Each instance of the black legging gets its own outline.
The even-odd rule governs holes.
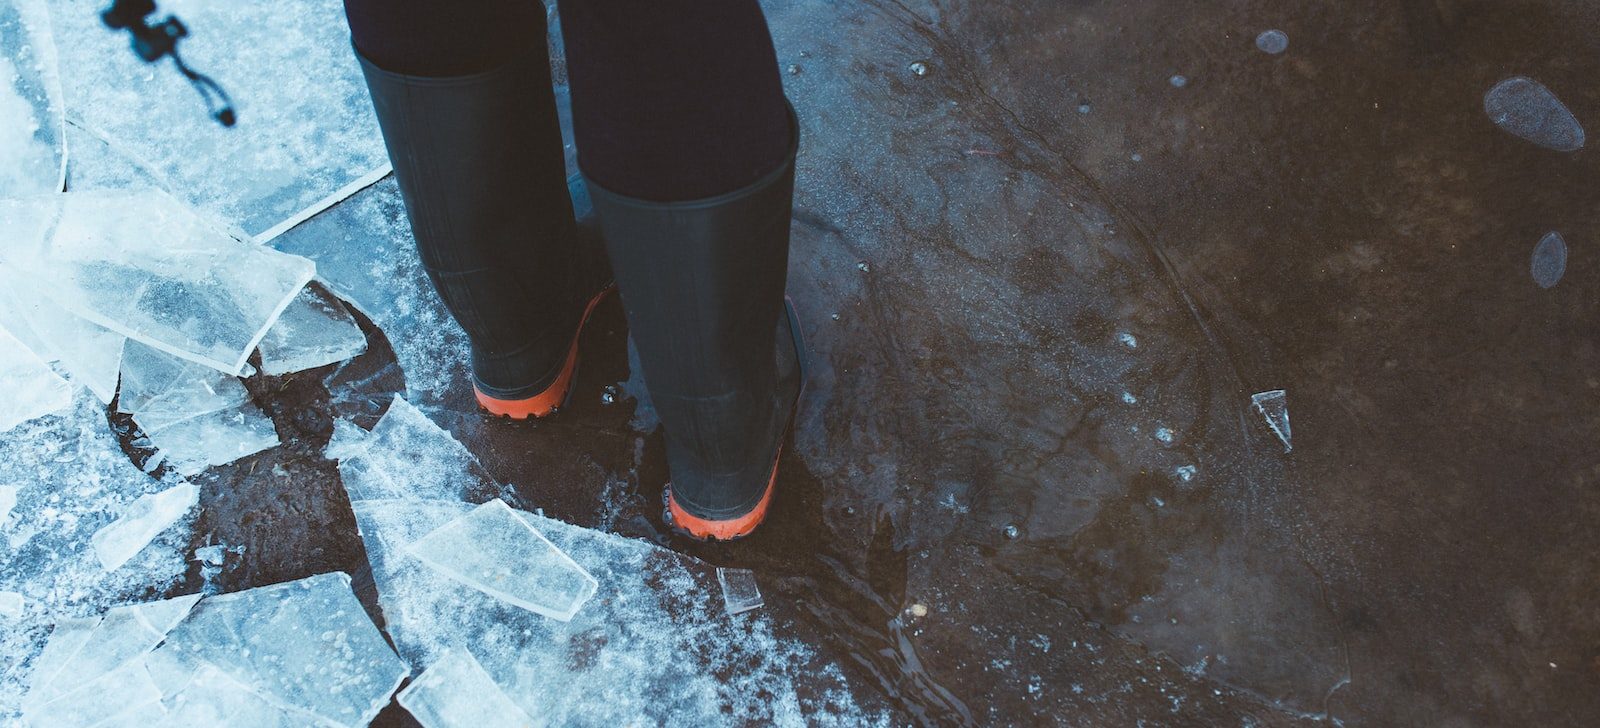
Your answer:
[[[647,200],[676,201],[706,198],[746,186],[782,162],[790,147],[791,129],[770,35],[757,0],[559,0],[573,110],[574,132],[584,175],[614,192]],[[377,65],[390,71],[420,76],[456,76],[494,68],[536,45],[544,48],[546,7],[536,0],[344,0],[355,47]]]

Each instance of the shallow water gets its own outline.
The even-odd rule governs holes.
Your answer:
[[[487,421],[475,413],[461,372],[459,340],[414,271],[392,183],[379,183],[273,244],[314,257],[334,286],[399,285],[400,296],[341,291],[381,327],[366,355],[335,372],[249,382],[288,445],[207,475],[196,541],[249,545],[215,582],[227,591],[343,567],[371,595],[359,540],[333,466],[319,456],[337,415],[370,425],[395,391],[407,395],[472,449],[523,509],[676,547],[718,565],[755,569],[775,623],[843,663],[859,704],[917,724],[1280,725],[1327,720],[1354,725],[1585,725],[1600,717],[1599,514],[1594,326],[1597,166],[1587,151],[1552,151],[1501,129],[1485,111],[1484,94],[1507,77],[1528,76],[1548,88],[1580,122],[1600,119],[1594,8],[1580,3],[1426,1],[1280,5],[1247,0],[1202,6],[1026,0],[1000,3],[793,0],[766,4],[803,132],[790,281],[815,370],[781,474],[773,521],[744,544],[708,547],[668,538],[658,517],[665,454],[633,394],[621,310],[607,302],[587,339],[574,402],[558,419],[530,426]],[[1285,389],[1295,438],[1290,452],[1252,404],[1252,394]],[[1567,243],[1559,285],[1543,286],[1535,243],[1555,229]],[[1261,52],[1255,38],[1273,28],[1294,40],[1280,55]],[[379,724],[407,724],[394,709]]]

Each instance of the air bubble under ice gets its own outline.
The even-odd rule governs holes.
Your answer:
[[[1540,288],[1547,289],[1554,287],[1564,275],[1567,264],[1568,249],[1565,240],[1558,232],[1553,231],[1546,234],[1537,244],[1531,256],[1530,271],[1535,282]]]
[[[1495,124],[1507,132],[1545,148],[1565,152],[1576,151],[1585,145],[1585,133],[1583,127],[1566,106],[1547,88],[1531,78],[1517,76],[1501,81],[1486,93],[1483,100],[1484,111]]]

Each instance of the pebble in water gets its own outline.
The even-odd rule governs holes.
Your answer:
[[[1564,275],[1567,262],[1567,246],[1563,238],[1558,232],[1552,231],[1545,235],[1537,244],[1531,257],[1531,273],[1534,280],[1541,289],[1548,289],[1554,287]]]
[[[911,72],[918,76],[925,76],[928,72],[928,67],[924,62],[918,61],[910,64],[909,68]]]
[[[1283,53],[1287,48],[1289,40],[1287,35],[1283,31],[1275,29],[1269,29],[1258,35],[1255,41],[1256,47],[1263,52],[1274,55]]]
[[[1501,81],[1484,95],[1484,109],[1491,121],[1507,132],[1545,148],[1557,151],[1576,151],[1584,146],[1585,134],[1581,125],[1568,109],[1550,90],[1530,78],[1518,76]]]
[[[1189,80],[1184,76],[1180,74],[1176,74],[1170,77],[1169,81],[1172,86],[1176,88],[1182,88],[1186,86]]]

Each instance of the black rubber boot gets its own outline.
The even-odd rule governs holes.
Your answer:
[[[784,302],[794,177],[794,144],[781,165],[750,186],[711,198],[684,202],[652,202],[618,195],[590,181],[589,187],[650,395],[664,426],[671,483],[668,504],[676,529],[698,538],[732,539],[745,535],[759,523],[770,500],[778,451],[793,413],[802,378],[798,365],[799,352]]]
[[[602,253],[582,253],[582,237],[574,218],[544,36],[537,34],[521,57],[485,72],[453,77],[420,77],[389,72],[361,56],[362,66],[424,266],[440,297],[471,340],[473,381],[481,404],[487,399],[517,402],[543,395],[570,381],[576,333],[595,294],[609,284]]]

